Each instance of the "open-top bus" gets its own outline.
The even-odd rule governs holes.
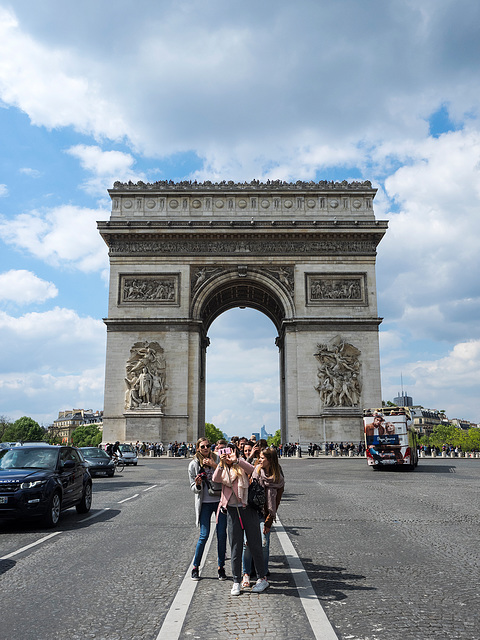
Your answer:
[[[412,426],[413,420],[408,407],[384,407],[380,409],[365,409],[363,419],[364,425],[365,443],[367,463],[375,470],[387,466],[396,466],[412,470],[418,465],[417,435],[416,431]]]

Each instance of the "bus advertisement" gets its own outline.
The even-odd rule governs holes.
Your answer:
[[[405,469],[412,470],[418,465],[417,437],[416,430],[411,426],[413,422],[411,415],[407,407],[384,407],[380,409],[369,409],[364,411],[364,425],[365,443],[367,463],[376,470],[382,467],[401,467]]]

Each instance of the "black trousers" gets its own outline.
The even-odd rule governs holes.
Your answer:
[[[245,533],[255,566],[258,578],[263,578],[265,575],[265,570],[258,512],[248,505],[245,508],[241,507],[232,507],[228,506],[228,535],[231,546],[231,564],[233,581],[239,583],[242,579],[242,560],[244,537]],[[239,515],[241,519],[240,523]]]

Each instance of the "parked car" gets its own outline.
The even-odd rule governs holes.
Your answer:
[[[112,477],[115,472],[115,466],[113,461],[105,450],[95,447],[80,447],[80,449],[86,462],[88,470],[89,470],[91,475],[105,475]]]
[[[42,443],[26,445],[0,450],[0,521],[4,519],[41,517],[45,525],[51,527],[57,524],[63,510],[75,506],[78,513],[85,513],[90,510],[92,502],[92,479],[82,454],[77,448],[69,446],[55,446]]]
[[[134,446],[130,444],[119,444],[119,448],[122,454],[123,460],[126,465],[132,465],[136,466],[138,462],[137,452]]]

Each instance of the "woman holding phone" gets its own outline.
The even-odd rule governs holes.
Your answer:
[[[214,483],[212,477],[220,459],[212,450],[208,439],[204,437],[198,440],[196,444],[196,453],[188,468],[188,472],[191,488],[195,495],[195,503],[196,525],[200,527],[200,535],[196,547],[191,575],[192,580],[200,580],[199,569],[204,550],[210,531],[210,523],[212,514],[218,511],[221,491],[221,485]],[[219,513],[216,524],[218,564],[218,580],[226,580],[225,567],[227,518],[225,514]]]
[[[263,512],[260,516],[259,520],[265,572],[268,576],[269,549],[270,541],[270,532],[272,525],[276,518],[276,514],[284,491],[284,478],[282,469],[279,463],[276,449],[272,447],[263,449],[260,453],[259,460],[252,474],[252,479],[255,479],[264,487],[266,500]],[[242,587],[249,587],[252,564],[252,555],[248,544],[244,546],[243,559],[243,574]]]
[[[258,580],[251,591],[258,593],[263,592],[269,585],[265,578],[265,574],[258,512],[248,504],[249,475],[253,472],[254,467],[238,455],[235,445],[230,444],[225,450],[219,451],[220,461],[213,474],[212,481],[221,483],[222,487],[218,516],[226,512],[228,521],[228,531],[231,547],[231,564],[234,584],[231,590],[231,595],[240,595],[241,591],[243,543],[245,534],[257,570]]]

